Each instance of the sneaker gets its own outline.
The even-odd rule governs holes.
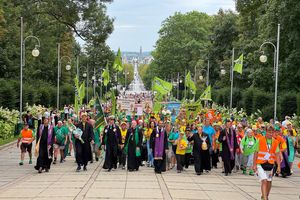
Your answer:
[[[30,159],[29,164],[32,164],[32,160],[31,161]]]
[[[22,164],[23,166],[23,161],[19,162],[20,167]]]
[[[40,167],[38,171],[38,173],[42,173],[42,168]]]
[[[122,166],[122,170],[125,170],[125,166]]]
[[[85,165],[83,168],[84,171],[87,171],[87,167]]]
[[[81,166],[78,166],[76,170],[76,172],[79,172],[81,170]]]
[[[46,167],[45,172],[49,172],[49,169],[47,168]]]
[[[99,160],[99,158],[97,157],[95,159],[97,163]]]
[[[250,170],[249,173],[250,176],[254,176],[254,174],[253,170]]]

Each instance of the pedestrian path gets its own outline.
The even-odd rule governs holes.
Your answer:
[[[34,164],[29,166],[26,161],[24,166],[18,166],[19,156],[19,151],[15,146],[11,146],[0,151],[0,200],[29,199],[41,200],[52,199],[62,200],[103,199],[200,199],[223,200],[237,200],[260,199],[260,186],[256,177],[245,176],[240,173],[235,173],[231,176],[225,177],[222,174],[220,169],[215,169],[211,172],[200,176],[196,176],[192,166],[181,174],[177,174],[175,170],[170,171],[161,175],[155,175],[152,168],[141,167],[139,172],[130,172],[120,169],[110,172],[102,169],[102,162],[96,162],[88,165],[88,171],[75,172],[76,168],[73,157],[68,157],[66,163],[60,164],[52,165],[49,173],[38,174],[33,168]],[[271,200],[299,200],[300,190],[300,174],[299,169],[295,169],[295,173],[292,177],[285,179],[275,177],[270,197]],[[297,157],[296,162],[300,162]]]

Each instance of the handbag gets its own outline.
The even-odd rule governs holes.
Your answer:
[[[270,171],[274,168],[274,164],[272,164],[268,162],[261,164],[261,167],[266,171]]]
[[[34,153],[35,157],[38,157],[39,155],[40,141],[41,138],[39,138],[38,142],[36,144]]]

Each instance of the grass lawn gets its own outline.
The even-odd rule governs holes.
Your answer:
[[[17,140],[18,137],[15,137],[7,139],[4,140],[0,139],[0,146],[4,145],[11,142],[15,140]]]

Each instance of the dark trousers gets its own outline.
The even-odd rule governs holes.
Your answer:
[[[182,155],[176,154],[177,166],[177,170],[182,171],[183,170],[183,166],[185,163],[185,155]]]
[[[203,171],[203,169],[201,169],[201,159],[199,154],[195,154],[195,152],[193,156],[194,156],[194,164],[195,172],[198,173],[202,173]]]
[[[123,149],[119,148],[118,151],[118,161],[120,165],[125,166],[126,164],[126,156],[124,148]]]
[[[235,164],[235,160],[230,160],[229,158],[227,159],[223,159],[224,164],[225,174],[231,173],[233,168],[234,168]]]
[[[217,152],[213,151],[212,152],[211,158],[212,162],[212,166],[214,167],[217,167],[217,163],[219,162],[219,157],[218,159],[219,154],[219,150],[215,151]]]
[[[156,169],[154,169],[156,173],[161,173],[163,170],[164,163],[162,162],[165,162],[165,159],[161,160],[154,160],[154,168]]]
[[[184,165],[186,169],[189,167],[190,163],[191,153],[186,153],[184,156]]]

